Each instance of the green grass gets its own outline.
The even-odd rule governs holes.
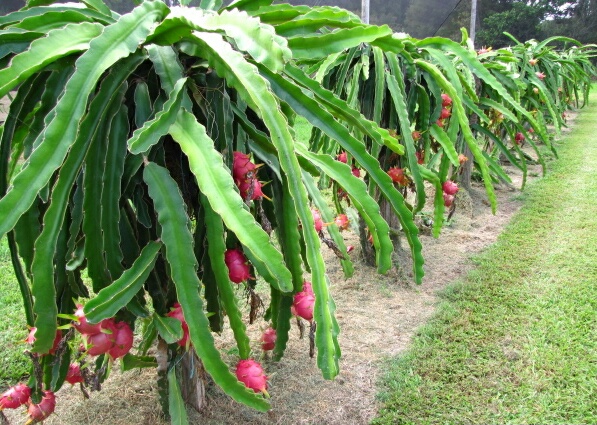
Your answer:
[[[29,360],[23,353],[26,347],[23,341],[28,333],[21,296],[16,279],[13,272],[6,238],[1,238],[0,243],[0,343],[1,348],[0,353],[0,390],[14,384],[29,372]]]
[[[582,112],[572,132],[558,146],[560,159],[551,163],[547,177],[529,186],[524,206],[493,247],[475,259],[477,268],[462,281],[451,285],[440,294],[441,302],[433,319],[419,331],[406,355],[387,361],[380,397],[384,404],[373,424],[597,424],[597,234],[597,145],[593,137],[597,122],[597,94],[592,94],[593,105]]]

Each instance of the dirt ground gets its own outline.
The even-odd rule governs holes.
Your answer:
[[[461,277],[473,267],[469,257],[492,244],[520,206],[518,199],[521,174],[512,167],[506,167],[514,185],[497,185],[498,215],[492,215],[483,187],[475,184],[469,195],[462,190],[457,197],[457,210],[450,225],[444,228],[439,239],[423,234],[421,238],[424,248],[426,276],[421,287],[410,283],[410,269],[405,267],[382,276],[362,263],[356,235],[347,234],[347,244],[357,247],[351,254],[355,263],[355,275],[345,281],[339,264],[325,246],[328,271],[332,284],[331,291],[337,306],[337,316],[341,330],[339,340],[342,351],[340,375],[333,381],[323,381],[314,359],[309,358],[309,339],[299,339],[296,324],[291,331],[291,339],[285,357],[278,363],[264,359],[264,365],[270,378],[269,387],[272,409],[267,413],[259,413],[234,402],[213,385],[208,384],[208,407],[201,413],[189,412],[192,424],[327,424],[331,425],[366,424],[374,417],[379,406],[376,400],[376,383],[381,373],[382,361],[405,350],[418,327],[426,322],[433,313],[437,302],[436,291]],[[77,387],[66,386],[58,392],[56,412],[44,423],[51,425],[93,424],[98,425],[159,425],[167,423],[160,418],[154,369],[121,373],[114,371],[100,393],[92,393],[91,401],[85,401]],[[259,334],[268,325],[262,321],[248,327],[257,353]],[[23,412],[5,411],[11,424],[24,423]],[[232,348],[232,337],[226,332],[217,341],[223,347]],[[529,176],[541,175],[538,168],[529,170]],[[409,263],[407,258],[396,258],[396,262]],[[229,357],[229,363],[234,365],[235,357]]]

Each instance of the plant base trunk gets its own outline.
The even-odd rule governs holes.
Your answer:
[[[206,373],[202,363],[193,348],[181,356],[176,350],[171,350],[168,345],[162,338],[158,338],[157,355],[158,390],[160,402],[164,416],[168,419],[170,418],[169,407],[169,396],[168,371],[173,361],[176,362],[176,373],[181,393],[182,398],[186,404],[198,411],[202,410],[207,406],[205,387]]]
[[[198,357],[194,349],[191,348],[182,358],[177,368],[179,373],[182,397],[186,404],[198,411],[203,410],[207,405],[205,388],[206,374],[205,370],[201,361]]]
[[[400,251],[401,247],[399,232],[401,228],[401,225],[397,215],[394,212],[389,202],[385,198],[381,198],[380,203],[380,211],[381,215],[388,224],[390,228],[390,235],[395,249]],[[360,241],[364,259],[367,265],[372,266],[376,266],[376,259],[374,246],[369,240],[370,235],[364,221],[361,218],[359,221]]]

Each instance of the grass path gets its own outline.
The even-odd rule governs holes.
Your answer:
[[[593,89],[590,106],[582,110],[571,133],[558,144],[559,160],[553,162],[547,176],[531,185],[525,193],[525,205],[491,249],[475,259],[478,267],[463,280],[448,287],[441,295],[442,302],[434,319],[419,331],[411,349],[402,357],[388,361],[381,396],[385,406],[374,424],[597,424],[597,139],[597,94]]]

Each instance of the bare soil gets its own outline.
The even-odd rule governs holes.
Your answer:
[[[366,424],[375,416],[379,405],[376,399],[376,384],[385,358],[399,354],[406,349],[417,328],[426,322],[434,312],[438,299],[435,292],[458,279],[473,267],[470,257],[492,244],[521,204],[517,197],[521,180],[521,173],[513,167],[505,167],[514,182],[512,186],[503,184],[497,185],[498,213],[492,216],[483,186],[475,183],[470,193],[461,190],[456,197],[457,210],[450,224],[444,227],[440,238],[435,239],[424,231],[421,237],[424,249],[426,275],[422,286],[412,285],[410,266],[395,269],[383,276],[362,262],[357,236],[353,233],[346,234],[347,244],[357,247],[351,254],[355,263],[355,275],[345,280],[340,266],[333,254],[324,246],[329,277],[332,283],[331,291],[337,306],[337,316],[341,329],[339,340],[342,351],[340,375],[333,381],[323,380],[314,359],[309,358],[309,338],[298,339],[298,327],[294,323],[286,356],[279,362],[263,359],[268,374],[272,409],[267,413],[256,412],[233,401],[210,382],[207,389],[208,406],[202,413],[189,412],[192,424],[327,424],[331,425]],[[167,424],[161,417],[157,394],[155,369],[147,369],[122,373],[115,370],[99,393],[92,393],[91,400],[85,400],[77,387],[66,386],[58,392],[56,413],[46,421],[46,425],[87,424],[102,425]],[[258,338],[267,324],[261,321],[248,327],[258,354]],[[228,349],[233,348],[233,340],[227,331],[217,340],[220,347]],[[23,412],[5,411],[12,425],[24,422]],[[396,263],[409,264],[409,253],[405,251],[395,258]],[[529,176],[540,175],[540,168],[529,169]],[[237,360],[231,356],[225,359],[232,365]]]

